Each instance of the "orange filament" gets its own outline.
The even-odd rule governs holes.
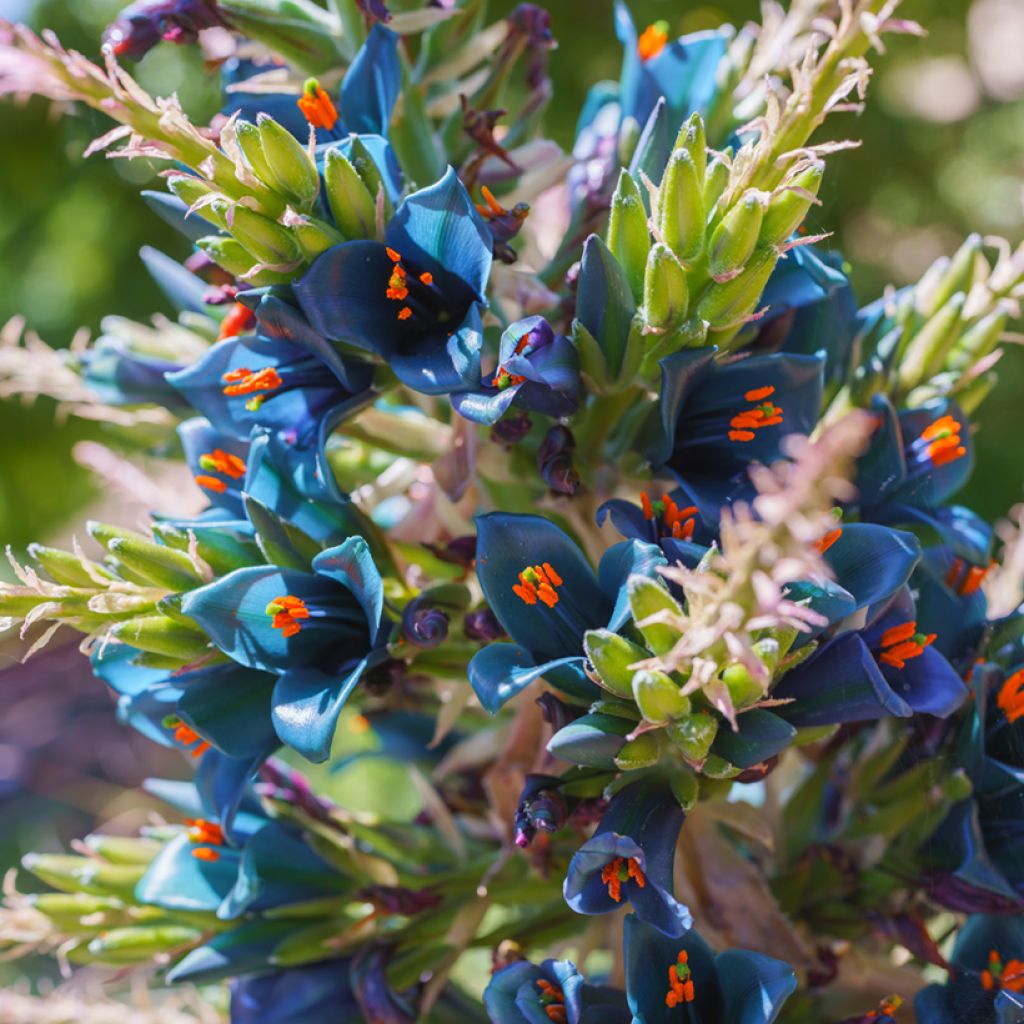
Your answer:
[[[424,272],[419,275],[419,280],[425,285],[429,286],[433,284],[433,275],[429,272]]]
[[[297,101],[297,105],[309,123],[315,127],[329,131],[334,129],[339,117],[336,107],[328,94],[315,79],[311,79],[306,82],[304,91]]]
[[[647,492],[641,492],[640,498],[643,514],[647,520],[652,521],[660,518],[674,539],[690,540],[695,532],[697,506],[688,506],[681,509],[668,494],[652,502]]]
[[[646,878],[636,858],[620,858],[614,859],[603,867],[601,877],[602,883],[606,885],[610,896],[617,903],[622,901],[622,885],[629,880],[635,881],[640,888],[644,888],[646,884]]]
[[[201,487],[219,494],[223,494],[227,489],[227,484],[218,478],[207,475],[201,474],[194,477],[195,483]]]
[[[220,858],[220,854],[215,850],[209,847],[197,847],[191,851],[191,856],[196,859],[207,862],[217,862]]]
[[[477,211],[487,220],[506,215],[509,211],[500,204],[487,186],[481,186],[481,194],[486,203],[482,204],[475,204]]]
[[[966,449],[961,443],[961,424],[949,415],[945,415],[926,428],[920,436],[919,442],[924,442],[926,456],[937,468],[966,455]]]
[[[275,390],[281,386],[283,382],[276,369],[272,367],[265,367],[257,371],[252,371],[245,367],[241,367],[224,374],[222,380],[228,385],[222,389],[224,394],[230,396],[244,395]]]
[[[567,1013],[564,1004],[564,995],[561,988],[541,977],[535,983],[540,992],[539,1002],[544,1009],[546,1017],[555,1024],[567,1024]]]
[[[209,862],[216,862],[221,855],[211,846],[221,846],[225,842],[221,827],[217,823],[202,819],[186,819],[189,841],[198,844],[205,844],[191,851],[191,855],[197,859]]]
[[[729,440],[736,442],[748,442],[754,439],[757,431],[766,427],[781,424],[783,420],[783,410],[772,402],[769,397],[775,393],[774,385],[748,390],[744,396],[746,402],[756,403],[751,408],[741,411],[730,420]]]
[[[823,554],[839,540],[843,532],[842,528],[836,528],[829,531],[818,541],[813,546],[818,554]]]
[[[1005,714],[1008,722],[1012,724],[1024,717],[1024,669],[1020,669],[1008,677],[1003,683],[997,696],[997,705]]]
[[[645,62],[655,57],[663,51],[668,41],[668,26],[666,22],[660,21],[648,26],[640,36],[638,40],[637,49],[641,61]]]
[[[510,373],[504,366],[499,366],[495,372],[492,385],[500,390],[504,390],[510,386],[516,386],[525,382],[527,377]],[[520,355],[527,349],[531,341],[531,332],[527,332],[518,342],[514,351],[514,355]]]
[[[535,605],[538,599],[551,609],[560,601],[556,589],[563,584],[563,580],[549,563],[545,562],[541,565],[529,566],[519,573],[518,581],[512,588],[514,593],[528,605]]]
[[[189,750],[190,754],[194,759],[200,757],[211,747],[208,742],[200,738],[199,734],[185,724],[174,715],[164,720],[164,726],[173,730],[173,740],[184,748]]]
[[[996,563],[992,562],[987,566],[968,566],[965,573],[966,562],[958,557],[953,559],[950,568],[945,577],[945,584],[956,593],[962,596],[970,596],[978,592],[989,572]]]
[[[222,340],[238,336],[255,324],[256,317],[253,312],[247,307],[241,303],[235,302],[222,321],[217,340]]]
[[[678,955],[677,962],[669,967],[669,990],[665,998],[665,1005],[671,1009],[683,1003],[693,1002],[695,997],[695,990],[691,970],[688,964],[688,954],[686,950],[681,950]]]
[[[987,991],[998,989],[1020,993],[1024,992],[1024,961],[1012,959],[1004,963],[996,950],[990,950],[988,966],[981,974],[982,987]]]
[[[218,448],[211,452],[201,454],[199,460],[200,467],[209,472],[217,472],[235,479],[240,479],[246,475],[246,463],[237,456]]]
[[[303,600],[293,596],[287,595],[276,598],[266,606],[265,613],[272,618],[273,628],[280,629],[286,639],[299,633],[302,628],[301,621],[309,618],[310,614]]]
[[[901,670],[906,662],[921,655],[925,649],[937,639],[937,634],[923,634],[918,632],[916,620],[910,620],[885,630],[881,639],[882,650],[878,659],[883,663]]]

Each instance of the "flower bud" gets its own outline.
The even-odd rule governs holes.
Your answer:
[[[188,175],[178,175],[169,178],[167,184],[170,191],[191,209],[195,204],[200,202],[210,195],[215,194],[213,189],[198,178]],[[204,220],[221,228],[226,228],[226,221],[223,215],[207,203],[199,207],[190,216],[200,217]]]
[[[109,863],[140,865],[148,865],[161,850],[161,844],[155,840],[132,836],[117,836],[95,833],[85,837],[85,847]]]
[[[617,696],[627,699],[633,699],[633,679],[635,672],[630,666],[648,657],[648,651],[617,633],[606,629],[589,630],[584,636],[584,649],[601,686]]]
[[[756,245],[761,231],[766,194],[754,189],[749,189],[716,227],[712,235],[709,248],[709,268],[712,278],[719,283],[731,280],[742,272]]]
[[[29,545],[28,552],[35,562],[57,583],[69,586],[90,588],[95,586],[96,582],[83,567],[80,558],[74,554],[34,543]],[[100,568],[101,574],[112,576]]]
[[[681,129],[675,141],[674,150],[685,149],[693,161],[698,180],[704,183],[707,167],[707,143],[704,122],[699,112],[694,111]]]
[[[558,789],[560,780],[552,776],[533,774],[527,776],[514,817],[515,841],[520,848],[528,847],[538,831],[553,833],[562,827],[568,819],[569,811],[567,802]]]
[[[567,427],[557,424],[550,428],[538,449],[537,458],[538,469],[541,477],[554,492],[571,496],[578,492],[580,479],[572,464],[572,455],[576,446],[575,438]]]
[[[325,190],[329,205],[339,231],[349,240],[373,238],[375,234],[376,210],[374,198],[352,164],[338,148],[327,150],[324,162],[324,174]]]
[[[136,885],[146,871],[145,865],[117,865],[105,863],[94,858],[63,854],[41,854],[29,853],[22,860],[22,867],[54,888],[67,893],[79,892],[97,896],[113,896],[132,901]]]
[[[622,170],[612,201],[607,237],[608,246],[624,270],[635,301],[639,302],[643,293],[644,269],[651,243],[647,222],[647,216],[640,191],[632,177],[626,170]]]
[[[688,714],[690,710],[690,700],[680,693],[680,687],[665,673],[657,671],[640,671],[634,675],[632,687],[634,698],[645,720],[654,724],[662,725]]]
[[[982,246],[981,236],[975,233],[968,236],[951,259],[943,265],[941,270],[932,276],[929,287],[915,289],[915,298],[918,311],[927,317],[931,317],[947,303],[957,292],[969,292],[973,283],[979,254]]]
[[[249,273],[254,266],[256,261],[240,242],[234,239],[221,236],[206,236],[196,241],[196,246],[218,265],[234,277],[240,278]]]
[[[416,598],[407,604],[402,614],[402,630],[404,638],[418,648],[427,649],[437,647],[447,638],[450,619],[446,613],[438,608],[429,606],[422,598]]]
[[[296,215],[289,225],[291,232],[297,243],[303,257],[307,262],[311,262],[320,254],[345,240],[337,231],[328,224],[318,219],[300,215]]]
[[[729,692],[733,705],[737,708],[745,708],[764,696],[764,687],[751,674],[748,668],[740,663],[736,663],[723,670],[721,676],[723,682]]]
[[[525,411],[520,409],[514,409],[500,420],[492,427],[490,437],[493,442],[506,446],[512,446],[521,442],[528,434],[532,426],[532,422]]]
[[[178,924],[160,924],[156,925],[140,925],[108,929],[102,932],[90,941],[87,948],[90,955],[107,964],[129,964],[150,960],[169,951],[196,944],[204,937],[202,930]]]
[[[263,149],[261,130],[254,124],[240,119],[235,125],[235,135],[239,146],[250,168],[257,178],[266,185],[272,187],[275,180],[275,176]]]
[[[115,556],[120,564],[129,568],[137,575],[145,578],[155,585],[177,592],[188,590],[204,582],[202,577],[187,554],[146,540],[133,537],[115,537],[107,545],[108,551]]]
[[[706,170],[703,190],[704,210],[710,213],[723,193],[730,179],[731,173],[728,165],[721,157],[714,157]]]
[[[624,771],[640,770],[657,764],[660,758],[660,742],[657,732],[645,732],[626,742],[619,751],[614,760],[616,767]]]
[[[668,330],[685,320],[689,298],[686,273],[681,263],[667,246],[657,242],[651,249],[647,259],[643,285],[643,312],[645,323],[661,331]]]
[[[116,623],[111,630],[112,637],[140,650],[177,658],[184,662],[192,661],[210,652],[210,646],[206,635],[197,629],[188,627],[183,623],[165,615],[148,615]]]
[[[962,324],[961,317],[966,295],[961,291],[955,295],[924,324],[911,339],[900,357],[897,376],[900,387],[906,392],[926,381],[939,371],[949,350],[957,339]]]
[[[379,195],[383,196],[385,220],[390,219],[393,208],[383,176],[370,152],[359,136],[352,136],[349,150],[348,159],[359,175],[375,204]]]
[[[698,176],[693,159],[685,149],[680,149],[672,154],[664,174],[659,192],[656,218],[663,241],[683,262],[695,260],[702,253],[706,228],[703,195],[703,183]]]
[[[228,229],[235,238],[261,263],[280,264],[292,262],[300,256],[299,249],[293,236],[286,228],[243,205],[236,205],[230,209],[227,215]]]
[[[687,813],[693,809],[699,799],[700,791],[700,785],[696,776],[681,765],[673,774],[669,781],[670,787],[682,810]]]
[[[998,375],[994,372],[989,372],[974,378],[965,386],[959,389],[956,394],[957,401],[962,412],[967,416],[971,416],[991,392],[998,382]]]
[[[710,325],[711,329],[724,329],[738,324],[756,310],[758,302],[779,257],[774,247],[765,246],[757,248],[746,264],[743,273],[723,284],[713,284],[705,290],[697,305],[697,314]]]
[[[472,640],[494,641],[502,638],[507,635],[505,631],[490,608],[484,608],[467,613],[464,619],[463,630],[466,637]]]
[[[628,578],[627,589],[632,616],[646,643],[651,652],[657,655],[662,655],[668,652],[682,636],[679,630],[672,626],[664,623],[645,623],[646,619],[660,612],[667,612],[682,619],[682,610],[665,586],[645,576],[635,575]]]
[[[1008,314],[1005,309],[999,308],[989,313],[967,329],[954,343],[944,362],[944,369],[959,372],[967,370],[993,351],[996,346],[1008,320]]]
[[[266,114],[260,114],[257,121],[262,149],[271,178],[267,183],[282,195],[301,206],[308,206],[318,195],[320,182],[316,167],[307,151],[292,134]]]
[[[820,188],[824,173],[824,162],[818,161],[794,178],[789,187],[771,199],[764,213],[759,242],[763,245],[778,245],[788,239],[802,224]]]
[[[702,766],[705,762],[718,731],[718,720],[711,715],[706,713],[694,713],[686,716],[669,724],[666,729],[667,734],[687,762],[696,767]]]

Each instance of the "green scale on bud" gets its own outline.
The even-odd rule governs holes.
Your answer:
[[[261,113],[257,120],[262,150],[271,178],[268,182],[276,191],[301,208],[308,208],[319,194],[320,181],[317,169],[306,148],[287,130],[267,115]]]
[[[897,377],[900,388],[906,392],[925,382],[940,370],[947,355],[959,336],[962,326],[962,314],[966,296],[962,291],[952,296],[911,338],[900,356]]]
[[[714,281],[721,283],[732,280],[742,273],[757,244],[761,231],[767,194],[750,188],[725,216],[713,231],[709,246],[709,271]]]
[[[693,158],[686,149],[678,149],[671,156],[665,171],[659,191],[655,220],[662,240],[684,263],[695,261],[703,252],[706,228],[702,180],[698,175],[698,168]]]
[[[295,262],[301,255],[295,239],[289,230],[276,222],[239,204],[225,210],[225,217],[230,233],[262,264],[289,264]]]
[[[819,191],[824,174],[824,162],[818,161],[793,178],[780,192],[769,199],[762,221],[759,244],[766,245],[780,245],[792,236],[803,223]]]
[[[645,288],[645,270],[651,245],[646,212],[640,190],[635,181],[626,170],[622,170],[612,201],[607,234],[607,246],[623,268],[635,301],[639,303],[643,299]]]
[[[339,149],[329,149],[326,154],[324,164],[324,181],[327,200],[338,229],[345,238],[351,240],[373,238],[376,230],[376,204],[373,196],[354,166]]]
[[[643,313],[646,325],[660,332],[668,331],[682,323],[685,318],[689,301],[688,283],[685,269],[670,249],[665,244],[658,242],[650,249],[643,279]]]

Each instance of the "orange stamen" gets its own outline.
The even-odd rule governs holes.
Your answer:
[[[197,819],[185,819],[188,827],[188,835],[191,842],[212,845],[223,845],[224,837],[221,825],[206,819],[199,818]]]
[[[290,595],[286,595],[275,599],[266,606],[266,614],[272,617],[272,627],[280,630],[286,639],[299,633],[302,629],[301,620],[310,619],[310,613],[302,599]]]
[[[412,311],[410,307],[407,306],[400,309],[397,315],[397,318],[402,321],[409,319],[412,315]]]
[[[339,117],[338,112],[332,100],[328,94],[314,79],[307,81],[303,95],[297,101],[297,105],[309,123],[314,127],[330,131],[334,129]]]
[[[165,724],[174,729],[173,740],[184,748],[189,749],[190,755],[194,758],[199,758],[210,748],[210,744],[200,738],[199,734],[176,718],[172,718]]]
[[[386,253],[389,259],[397,264],[401,259],[401,255],[396,251],[389,247],[386,247]]]
[[[217,340],[222,340],[240,335],[246,330],[255,324],[256,318],[254,313],[247,307],[241,303],[235,302],[222,321]]]
[[[1020,669],[1008,677],[1003,683],[997,696],[997,705],[1004,713],[1008,722],[1012,724],[1024,717],[1024,669]]]
[[[1024,992],[1024,961],[1013,958],[1004,964],[998,950],[990,950],[988,968],[983,971],[981,976],[982,986],[987,992],[996,989],[1006,990],[1018,993]]]
[[[753,408],[742,410],[730,419],[728,436],[731,441],[745,443],[754,439],[757,431],[766,427],[781,424],[783,420],[783,410],[769,399],[775,392],[775,387],[770,385],[746,391],[744,397],[746,401],[756,403]]]
[[[669,990],[665,998],[665,1005],[671,1009],[683,1003],[692,1002],[695,997],[695,989],[691,971],[688,962],[688,955],[685,950],[681,950],[678,955],[676,964],[671,965],[668,970],[669,980]]]
[[[215,850],[209,847],[198,847],[191,851],[191,856],[196,859],[207,862],[217,862],[220,858],[220,854]]]
[[[668,34],[666,22],[658,22],[648,26],[639,37],[637,47],[638,54],[642,62],[651,60],[663,51],[668,41]]]
[[[280,387],[283,382],[276,369],[272,367],[265,367],[257,371],[252,371],[244,367],[225,373],[222,378],[227,386],[222,389],[224,394],[230,396],[244,395],[264,391],[273,391]]]
[[[425,285],[429,286],[433,284],[433,275],[429,272],[424,272],[419,275],[419,280]]]
[[[544,979],[540,978],[535,983],[540,992],[540,1003],[544,1008],[546,1016],[555,1024],[566,1024],[567,1020],[566,1011],[564,1004],[564,994],[560,987]]]
[[[774,386],[766,386],[761,388],[747,391],[744,396],[746,401],[751,402],[760,402],[768,398],[774,394],[776,390]]]
[[[961,443],[961,424],[950,415],[944,415],[927,427],[921,434],[914,447],[919,447],[923,442],[926,457],[938,468],[966,455],[966,449]]]
[[[246,464],[241,458],[218,448],[211,452],[203,453],[198,460],[201,468],[211,472],[217,472],[235,479],[240,479],[246,475]]]
[[[196,484],[203,488],[217,493],[222,495],[227,489],[227,484],[218,478],[201,474],[194,477]]]
[[[640,888],[644,888],[646,884],[646,879],[638,861],[634,858],[627,859],[619,857],[606,864],[602,870],[601,881],[605,884],[612,899],[617,903],[622,901],[622,885],[629,880],[635,881]]]
[[[519,574],[517,583],[512,588],[514,593],[528,605],[535,605],[539,600],[550,608],[554,607],[560,599],[555,589],[563,585],[563,580],[550,563],[545,562],[541,565],[528,566]]]
[[[937,634],[918,634],[916,619],[888,628],[883,634],[881,640],[881,650],[878,661],[901,670],[907,661],[919,656],[937,638]]]
[[[959,593],[963,596],[971,596],[979,591],[988,573],[995,563],[994,562],[987,566],[974,566],[969,569],[959,589]]]
[[[819,541],[814,544],[815,549],[819,554],[823,554],[839,540],[842,535],[842,528],[836,528],[826,533]]]

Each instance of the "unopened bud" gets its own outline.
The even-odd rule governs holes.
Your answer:
[[[439,646],[447,638],[450,620],[448,615],[439,608],[429,606],[421,599],[417,598],[409,602],[402,614],[402,635],[408,642],[421,649],[429,649]]]
[[[301,206],[307,206],[315,199],[319,191],[320,179],[315,165],[306,149],[292,134],[266,114],[259,114],[258,119],[261,145],[272,180],[267,183],[282,195]]]
[[[363,239],[375,237],[376,209],[374,199],[353,165],[338,148],[327,151],[324,162],[324,177],[326,194],[331,211],[340,232],[348,239]]]
[[[485,608],[469,612],[465,615],[463,627],[464,633],[467,638],[473,640],[493,641],[502,638],[507,635],[491,609]]]
[[[202,201],[216,192],[198,178],[188,175],[178,175],[168,179],[167,185],[170,191],[190,208],[200,204],[189,216],[202,218],[208,222],[222,228],[226,226],[225,218],[207,202]]]
[[[694,111],[680,131],[675,143],[674,150],[685,149],[693,161],[695,167],[698,180],[704,182],[707,166],[707,145],[705,129],[703,120],[699,112]]]
[[[79,892],[97,896],[114,896],[133,901],[135,887],[147,869],[142,865],[118,865],[105,863],[94,858],[63,854],[33,854],[25,855],[22,861],[23,867],[54,888],[69,893]]]
[[[686,761],[699,768],[705,762],[718,731],[718,720],[708,713],[696,713],[684,717],[671,723],[665,729],[671,741],[675,744]]]
[[[273,187],[276,179],[273,171],[267,159],[263,149],[261,131],[255,124],[240,119],[235,125],[236,139],[248,165],[257,178],[269,187]]]
[[[352,136],[349,150],[348,159],[359,175],[370,195],[376,204],[379,195],[383,197],[385,220],[389,219],[393,208],[383,176],[369,150],[359,136]]]
[[[628,741],[621,747],[614,759],[615,766],[624,771],[638,770],[651,767],[660,761],[660,742],[657,732],[652,732],[643,733]]]
[[[289,231],[279,224],[249,209],[243,205],[235,205],[227,215],[228,228],[234,237],[261,263],[278,264],[293,262],[300,255],[297,243]]]
[[[234,239],[221,236],[206,236],[197,240],[196,246],[218,265],[234,277],[240,278],[249,273],[256,261],[240,242]]]
[[[538,449],[537,463],[540,476],[555,493],[571,496],[576,494],[580,485],[580,477],[573,467],[572,456],[576,446],[575,438],[567,427],[557,424],[550,428]]]
[[[119,537],[111,540],[106,547],[122,566],[128,566],[135,574],[145,578],[155,585],[177,592],[191,589],[205,581],[187,554],[146,540],[129,537]]]
[[[647,215],[639,188],[633,178],[626,170],[622,170],[612,201],[607,237],[609,248],[624,270],[635,301],[639,302],[643,293],[644,269],[651,244],[647,221]]]
[[[635,672],[630,666],[648,657],[648,651],[617,633],[606,629],[589,630],[584,636],[584,649],[601,686],[613,694],[628,700],[633,699],[633,679]]]
[[[733,279],[722,284],[713,284],[706,289],[697,306],[697,314],[714,329],[723,329],[737,324],[753,313],[779,257],[774,247],[756,248],[741,274]]]
[[[107,964],[128,964],[152,960],[155,956],[198,943],[203,938],[203,932],[199,929],[173,924],[159,924],[122,927],[105,930],[90,941],[87,948],[90,955]]]
[[[342,235],[328,224],[318,219],[304,216],[296,215],[289,227],[301,251],[302,255],[307,262],[312,262],[317,256],[345,240]]]
[[[703,196],[703,183],[699,177],[693,159],[684,148],[673,153],[667,165],[659,192],[656,220],[664,242],[684,262],[696,259],[703,250],[706,224]]]
[[[754,189],[749,189],[716,227],[712,235],[709,248],[709,268],[712,278],[717,282],[722,283],[733,279],[741,273],[754,250],[761,232],[766,194]]]
[[[777,245],[788,239],[803,223],[819,190],[824,174],[824,163],[819,161],[796,176],[787,188],[771,200],[765,212],[761,227],[760,244]]]
[[[958,292],[968,293],[974,281],[975,271],[982,246],[981,235],[971,234],[965,240],[957,251],[940,272],[935,275],[929,287],[915,289],[918,310],[926,317],[931,317],[946,304]]]
[[[665,673],[657,671],[640,671],[634,675],[632,683],[633,696],[645,720],[654,724],[661,725],[688,714],[690,710],[690,700],[685,696],[681,695],[679,686]]]
[[[96,586],[96,580],[86,572],[79,557],[72,553],[34,543],[28,546],[28,553],[39,566],[57,583],[68,586],[92,588]],[[103,575],[113,579],[113,576],[99,567],[94,567],[93,572],[99,571]]]
[[[744,708],[764,697],[765,693],[764,686],[752,676],[748,668],[740,662],[726,667],[721,674],[722,681],[725,685],[733,704],[737,708]]]
[[[923,383],[940,370],[948,352],[958,337],[962,323],[961,316],[965,300],[965,294],[961,292],[955,295],[929,319],[911,339],[900,358],[897,374],[899,385],[905,392]]]
[[[116,623],[110,631],[113,637],[137,649],[177,658],[184,662],[190,662],[210,652],[210,645],[206,635],[197,629],[189,627],[183,623],[165,615],[148,615]]]
[[[944,369],[959,372],[967,370],[993,351],[1007,324],[1008,312],[1000,307],[983,317],[965,331],[953,345],[944,362]]]
[[[671,329],[681,323],[686,317],[689,299],[686,271],[668,246],[657,242],[651,249],[647,259],[643,285],[643,316],[646,324],[660,331]]]
[[[731,174],[728,164],[720,157],[714,157],[705,173],[703,196],[705,211],[710,213],[723,193],[730,179]]]

